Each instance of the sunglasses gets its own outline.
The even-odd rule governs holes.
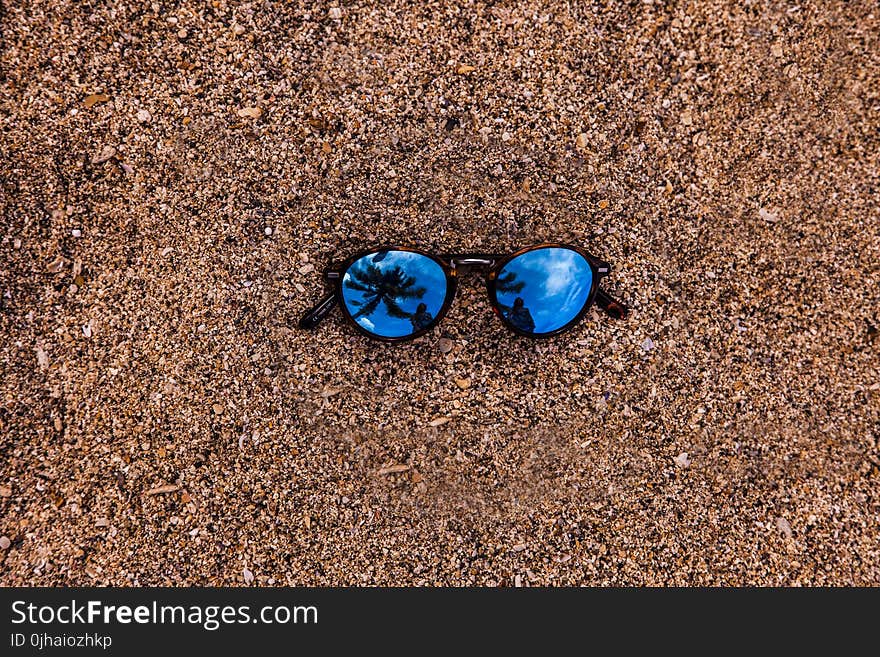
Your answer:
[[[347,321],[360,333],[374,339],[390,342],[398,342],[416,338],[428,332],[442,320],[452,303],[460,276],[474,269],[484,270],[489,298],[494,311],[504,324],[516,334],[534,338],[550,337],[566,331],[580,321],[594,302],[611,317],[622,320],[629,313],[626,305],[614,299],[599,287],[600,280],[611,272],[611,265],[574,246],[555,243],[545,243],[519,250],[509,255],[487,254],[430,254],[410,247],[390,246],[371,249],[355,254],[340,265],[325,271],[325,277],[335,288],[301,319],[299,327],[314,330],[338,302]]]

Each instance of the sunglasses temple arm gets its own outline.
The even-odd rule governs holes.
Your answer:
[[[299,323],[299,328],[311,330],[315,329],[320,322],[324,319],[335,306],[337,302],[337,297],[335,292],[327,295],[322,300],[303,316]]]
[[[601,288],[597,290],[595,300],[597,305],[611,317],[615,319],[625,319],[629,313],[629,309],[624,303],[613,298]]]

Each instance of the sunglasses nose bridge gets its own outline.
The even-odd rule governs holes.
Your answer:
[[[495,259],[491,258],[462,256],[458,257],[455,256],[450,259],[451,264],[458,266],[471,266],[469,267],[484,266],[490,267],[495,264]]]
[[[494,258],[475,256],[453,256],[449,258],[449,264],[454,276],[460,274],[465,274],[475,269],[488,270],[495,266],[496,259]]]

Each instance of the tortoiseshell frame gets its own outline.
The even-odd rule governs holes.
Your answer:
[[[611,265],[591,255],[579,247],[561,243],[542,243],[521,249],[509,255],[476,253],[434,255],[414,247],[394,245],[386,245],[372,248],[356,253],[337,266],[324,272],[325,279],[334,284],[334,290],[326,296],[301,319],[299,326],[304,329],[314,329],[343,297],[342,289],[344,274],[355,262],[368,255],[384,251],[404,251],[417,253],[433,260],[442,268],[446,276],[447,290],[443,304],[430,324],[426,327],[414,333],[396,337],[385,337],[367,331],[354,319],[344,303],[339,303],[346,321],[359,333],[367,337],[384,342],[397,343],[412,340],[429,332],[445,317],[455,296],[459,271],[477,267],[486,267],[486,286],[492,308],[509,330],[525,337],[542,339],[552,337],[568,330],[582,319],[594,302],[610,316],[616,319],[624,319],[628,313],[628,307],[599,288],[600,280],[610,273]],[[550,247],[563,248],[576,252],[586,260],[592,270],[592,282],[588,297],[581,311],[565,325],[547,333],[531,333],[518,329],[505,319],[497,299],[496,288],[496,279],[503,267],[514,258],[531,251]]]

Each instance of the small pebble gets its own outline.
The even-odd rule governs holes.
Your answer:
[[[447,338],[440,338],[438,341],[438,347],[441,353],[445,354],[450,352],[453,348],[453,341]]]
[[[81,237],[82,233],[83,232],[79,229],[74,229],[71,231],[71,235],[76,238],[77,238]]]
[[[258,107],[254,107],[245,107],[238,110],[237,114],[239,117],[246,118],[259,119],[262,114],[262,109]]]
[[[105,145],[100,152],[91,159],[91,164],[100,164],[105,162],[109,160],[115,156],[117,151],[116,151],[115,147],[109,145]]]
[[[773,223],[778,221],[778,217],[777,213],[767,208],[762,207],[759,211],[759,217],[765,221]]]
[[[779,530],[787,539],[791,539],[793,536],[793,532],[789,522],[784,518],[778,517],[776,521],[776,525]]]
[[[47,368],[49,364],[49,360],[48,355],[44,348],[39,345],[36,349],[36,354],[38,365],[41,369]]]
[[[47,267],[47,272],[53,274],[59,273],[64,270],[65,266],[67,265],[67,261],[61,256],[57,256]]]
[[[105,94],[93,94],[89,96],[84,100],[85,108],[90,108],[95,105],[109,101],[109,97]]]
[[[273,230],[271,227],[267,226],[264,230],[264,234],[267,236],[271,236],[273,234]]]
[[[677,456],[673,459],[676,465],[681,468],[688,468],[692,462],[687,452],[682,452]]]
[[[11,542],[9,538],[7,536],[4,536],[0,537],[0,550],[6,550],[11,546]]]
[[[654,349],[655,345],[654,341],[648,336],[641,344],[642,349],[645,351],[650,351]]]

